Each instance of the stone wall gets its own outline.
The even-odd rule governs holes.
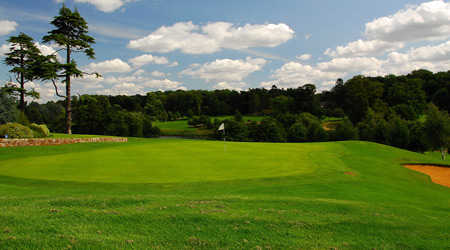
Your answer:
[[[29,139],[0,139],[0,148],[5,147],[10,147],[33,146],[38,146],[59,145],[65,144],[86,143],[112,142],[126,142],[129,140],[126,138],[110,138],[104,137],[106,138],[51,138]]]

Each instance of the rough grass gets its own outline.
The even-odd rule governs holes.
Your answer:
[[[432,183],[428,176],[403,168],[400,163],[444,163],[431,157],[372,143],[362,142],[349,142],[302,144],[228,143],[218,142],[152,139],[131,139],[127,144],[102,143],[39,147],[8,148],[0,149],[0,248],[21,249],[106,248],[227,249],[294,249],[303,248],[328,249],[332,248],[347,249],[446,249],[450,244],[450,189]]]

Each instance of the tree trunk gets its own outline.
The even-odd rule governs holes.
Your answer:
[[[25,111],[25,88],[24,86],[25,82],[24,78],[24,74],[22,71],[20,74],[20,109],[23,114]],[[21,62],[20,62],[22,70],[24,67],[24,57],[22,53],[21,58]]]
[[[68,72],[66,72],[66,133],[68,134],[72,134],[71,127],[72,118],[71,101],[71,90],[70,73]],[[66,60],[68,65],[70,62],[70,46],[67,46],[67,52],[66,50],[67,55]]]

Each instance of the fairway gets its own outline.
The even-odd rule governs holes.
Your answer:
[[[61,249],[66,248],[161,249],[328,249],[332,248],[347,249],[446,249],[450,244],[450,189],[431,182],[429,176],[401,167],[405,163],[446,163],[436,158],[378,144],[359,141],[297,144],[243,143],[171,139],[129,139],[129,143],[98,143],[40,147],[0,148],[0,248],[13,249]]]

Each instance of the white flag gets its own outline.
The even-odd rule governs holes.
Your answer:
[[[219,126],[218,131],[223,131],[225,128],[224,123],[223,123]]]

